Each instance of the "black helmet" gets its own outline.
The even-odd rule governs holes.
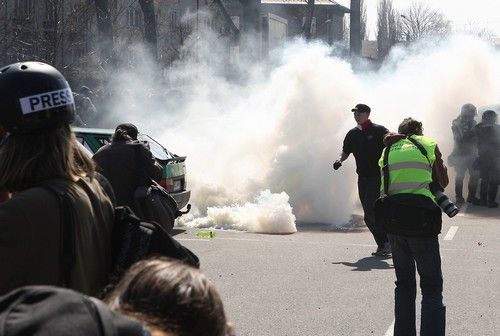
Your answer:
[[[470,103],[465,103],[461,108],[461,115],[464,116],[473,118],[473,117],[477,115],[477,107]]]
[[[482,116],[482,120],[485,121],[494,121],[497,117],[497,113],[495,111],[491,110],[487,110],[483,112]]]
[[[28,133],[55,126],[60,124],[73,122],[75,114],[73,95],[70,87],[63,75],[55,68],[47,64],[39,62],[22,62],[9,65],[0,69],[0,125],[9,133]]]

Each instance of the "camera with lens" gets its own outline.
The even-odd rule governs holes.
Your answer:
[[[430,190],[436,198],[436,202],[443,212],[447,214],[448,217],[454,217],[459,211],[458,207],[444,194],[444,189],[438,184],[440,183],[433,182],[431,183],[430,184]]]

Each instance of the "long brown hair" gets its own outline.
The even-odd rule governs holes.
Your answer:
[[[93,177],[95,169],[94,163],[77,148],[76,139],[68,123],[55,128],[31,134],[9,134],[0,147],[0,190],[19,191],[38,184],[43,181],[58,178],[73,180],[78,177],[87,176]]]
[[[222,302],[218,293],[214,286],[202,272],[178,261],[166,258],[156,258],[138,262],[132,266],[106,300],[111,309],[119,311],[144,323],[150,327],[179,336],[224,336],[233,334],[233,327],[227,323]]]

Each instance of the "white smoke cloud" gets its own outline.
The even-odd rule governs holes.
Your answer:
[[[185,219],[181,217],[180,224],[190,227],[243,230],[245,231],[267,233],[293,233],[297,231],[295,224],[296,219],[289,204],[289,196],[285,193],[272,193],[268,190],[264,190],[256,197],[255,202],[247,202],[242,205],[232,205],[217,207],[208,207],[206,216],[197,218],[188,215]]]
[[[425,134],[437,140],[445,157],[450,153],[452,144],[451,123],[463,103],[470,102],[478,106],[494,104],[500,101],[500,67],[499,54],[482,41],[463,36],[456,36],[437,45],[428,41],[409,49],[395,49],[387,63],[379,71],[355,72],[347,61],[331,56],[331,48],[319,43],[308,44],[300,40],[293,41],[273,56],[274,63],[244,64],[238,69],[218,57],[216,39],[189,47],[182,53],[187,56],[169,68],[166,81],[162,79],[155,67],[145,62],[116,76],[114,85],[127,94],[115,103],[111,120],[136,122],[141,130],[155,137],[171,151],[187,156],[188,185],[192,190],[193,221],[183,220],[183,225],[192,226],[228,228],[261,232],[287,233],[295,231],[295,215],[298,221],[342,225],[350,220],[357,197],[355,166],[351,157],[336,173],[330,167],[341,151],[344,135],[355,125],[350,108],[361,101],[371,106],[373,121],[395,131],[404,117],[412,116],[423,121]],[[245,76],[224,76],[229,70]]]

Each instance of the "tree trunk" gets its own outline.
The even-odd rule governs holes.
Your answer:
[[[307,0],[306,18],[304,23],[303,32],[305,39],[309,41],[311,38],[311,30],[312,20],[314,13],[315,0]]]
[[[99,48],[103,66],[107,64],[112,66],[114,63],[114,56],[113,52],[114,48],[113,35],[113,31],[110,10],[108,0],[95,0],[96,14],[98,34],[98,48]]]
[[[145,33],[145,40],[150,52],[152,59],[156,61],[157,59],[157,31],[155,11],[154,0],[139,0],[140,5],[143,13]]]

